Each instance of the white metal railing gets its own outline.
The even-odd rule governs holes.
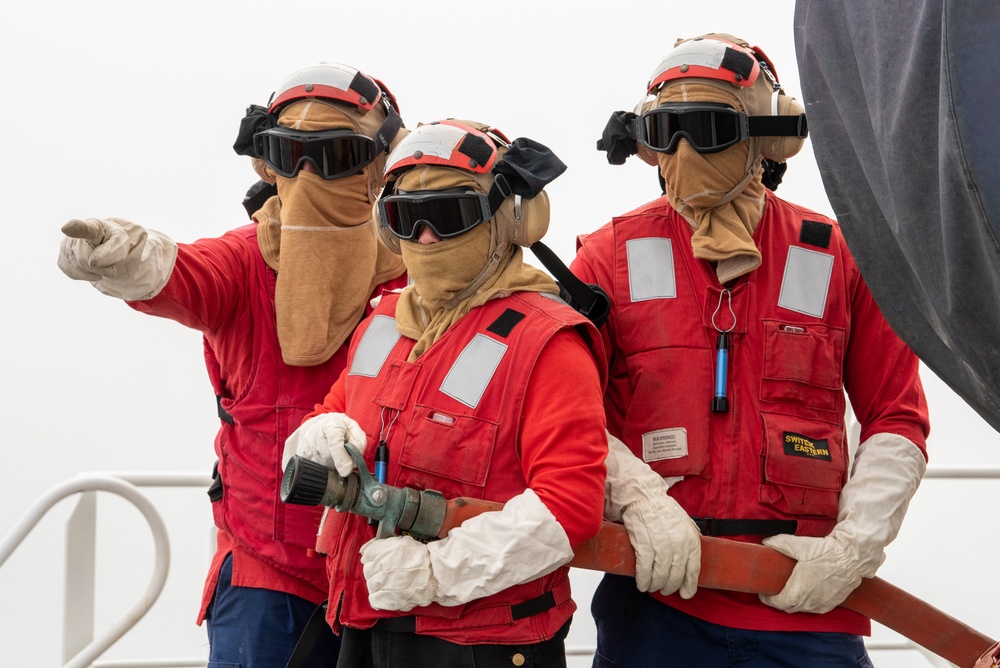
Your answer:
[[[61,500],[75,494],[80,494],[80,498],[67,524],[65,558],[65,593],[63,623],[63,654],[64,668],[171,668],[204,667],[208,662],[204,659],[181,659],[166,661],[112,661],[96,662],[97,658],[116,642],[138,622],[154,604],[163,589],[170,566],[170,545],[164,522],[151,501],[137,487],[198,487],[204,490],[211,482],[211,478],[203,474],[128,472],[96,472],[82,474],[52,488],[33,505],[0,544],[0,567],[47,512]],[[151,530],[154,542],[154,569],[149,585],[137,602],[99,638],[94,639],[96,534],[96,494],[98,490],[113,493],[132,503],[141,513]]]
[[[199,473],[95,472],[82,474],[54,487],[37,501],[0,543],[0,568],[42,518],[56,503],[73,494],[81,494],[81,499],[67,523],[66,568],[66,586],[64,607],[63,652],[64,668],[204,668],[208,661],[203,658],[124,660],[95,661],[137,623],[154,604],[163,588],[170,565],[170,545],[163,520],[149,499],[137,487],[193,487],[204,489],[212,482],[210,477]],[[153,534],[155,557],[153,574],[147,589],[131,609],[100,638],[94,639],[96,532],[96,491],[110,492],[130,501],[144,516]],[[928,469],[925,479],[1000,479],[1000,468],[937,467]],[[947,668],[953,665],[905,638],[898,642],[867,641],[869,651],[915,651],[935,668]],[[588,657],[594,654],[594,646],[567,646],[567,656]]]

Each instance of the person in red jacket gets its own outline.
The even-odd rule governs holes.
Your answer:
[[[341,666],[377,667],[565,666],[564,641],[574,609],[567,567],[575,546],[596,534],[602,518],[607,441],[601,400],[606,366],[597,329],[559,298],[559,287],[547,274],[522,262],[522,246],[538,241],[547,228],[550,208],[543,187],[566,168],[546,147],[523,137],[510,142],[498,130],[477,122],[446,120],[417,127],[390,155],[386,172],[389,183],[377,207],[381,239],[404,258],[413,284],[397,294],[385,295],[350,346],[348,367],[313,414],[288,440],[285,452],[320,462],[346,476],[354,466],[344,443],[360,448],[370,471],[379,455],[387,484],[440,491],[446,498],[471,497],[505,503],[503,510],[471,518],[440,540],[422,544],[408,536],[379,537],[363,516],[330,512],[322,528],[317,548],[328,555],[331,581],[328,621],[342,633]]]
[[[654,155],[664,181],[665,195],[621,216],[581,239],[572,269],[584,281],[599,284],[611,297],[611,313],[601,330],[611,363],[605,402],[609,432],[635,457],[609,472],[608,507],[623,520],[637,553],[637,579],[605,575],[591,603],[598,634],[594,666],[870,666],[862,636],[870,634],[870,620],[838,606],[861,580],[875,574],[925,471],[928,415],[915,355],[893,333],[873,300],[835,220],[777,198],[762,182],[762,159],[782,163],[798,151],[807,133],[802,105],[782,91],[770,62],[759,49],[732,35],[710,34],[679,41],[654,71],[647,87],[656,102],[636,115],[614,115],[599,146]],[[784,589],[773,597],[697,588],[692,529],[710,535],[769,546],[798,561]],[[851,454],[845,428],[845,393],[860,424],[860,446]]]
[[[267,107],[252,106],[242,124],[236,151],[253,156],[256,171],[277,190],[252,216],[254,222],[213,238],[178,244],[164,234],[118,218],[73,220],[64,225],[58,265],[71,278],[89,281],[101,292],[122,299],[135,310],[175,321],[203,332],[207,370],[218,400],[221,425],[214,444],[218,461],[211,497],[218,538],[197,622],[206,621],[210,646],[209,664],[267,668],[285,665],[309,617],[326,598],[328,583],[323,559],[313,553],[320,517],[318,509],[283,505],[278,498],[283,443],[343,370],[354,328],[371,309],[369,300],[383,290],[406,285],[403,262],[377,244],[370,213],[383,184],[383,167],[391,146],[406,134],[393,97],[380,82],[350,66],[326,63],[296,71],[275,91]],[[319,641],[334,653],[339,641],[330,631]],[[314,665],[334,665],[322,656]]]

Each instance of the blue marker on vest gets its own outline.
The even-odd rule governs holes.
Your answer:
[[[375,467],[374,476],[377,481],[384,484],[386,482],[388,458],[388,449],[385,441],[380,441],[375,452]]]
[[[719,332],[717,339],[717,349],[716,362],[715,385],[714,395],[711,408],[712,412],[717,413],[728,412],[728,407],[727,390],[726,390],[728,370],[728,357],[730,345],[730,338],[728,332]]]
[[[375,450],[374,463],[375,468],[374,473],[374,478],[380,483],[385,484],[387,477],[388,451],[387,444],[381,440]],[[371,527],[377,525],[378,521],[373,518],[369,518],[368,523]]]

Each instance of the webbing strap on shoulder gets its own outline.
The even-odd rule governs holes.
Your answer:
[[[606,292],[598,285],[585,283],[576,276],[554,252],[541,242],[536,242],[529,247],[535,255],[550,272],[570,296],[569,302],[572,307],[590,320],[598,328],[604,323],[610,313],[610,299]]]

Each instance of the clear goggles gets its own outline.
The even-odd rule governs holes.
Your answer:
[[[325,179],[334,179],[348,176],[359,171],[375,160],[378,154],[375,140],[365,135],[346,130],[328,130],[313,132],[305,132],[282,127],[275,127],[258,132],[253,137],[255,153],[278,175],[290,178],[297,174],[305,161],[311,162],[320,176]]]
[[[444,239],[459,236],[492,217],[488,196],[465,188],[452,188],[438,191],[422,191],[418,193],[399,193],[381,198],[378,202],[380,224],[388,228],[396,237],[406,240],[413,240],[417,238],[423,225],[430,227],[439,238]]]
[[[727,105],[719,103],[666,103],[643,113],[637,120],[637,140],[655,152],[674,154],[682,136],[698,153],[712,153],[721,151],[750,137],[749,116]]]

